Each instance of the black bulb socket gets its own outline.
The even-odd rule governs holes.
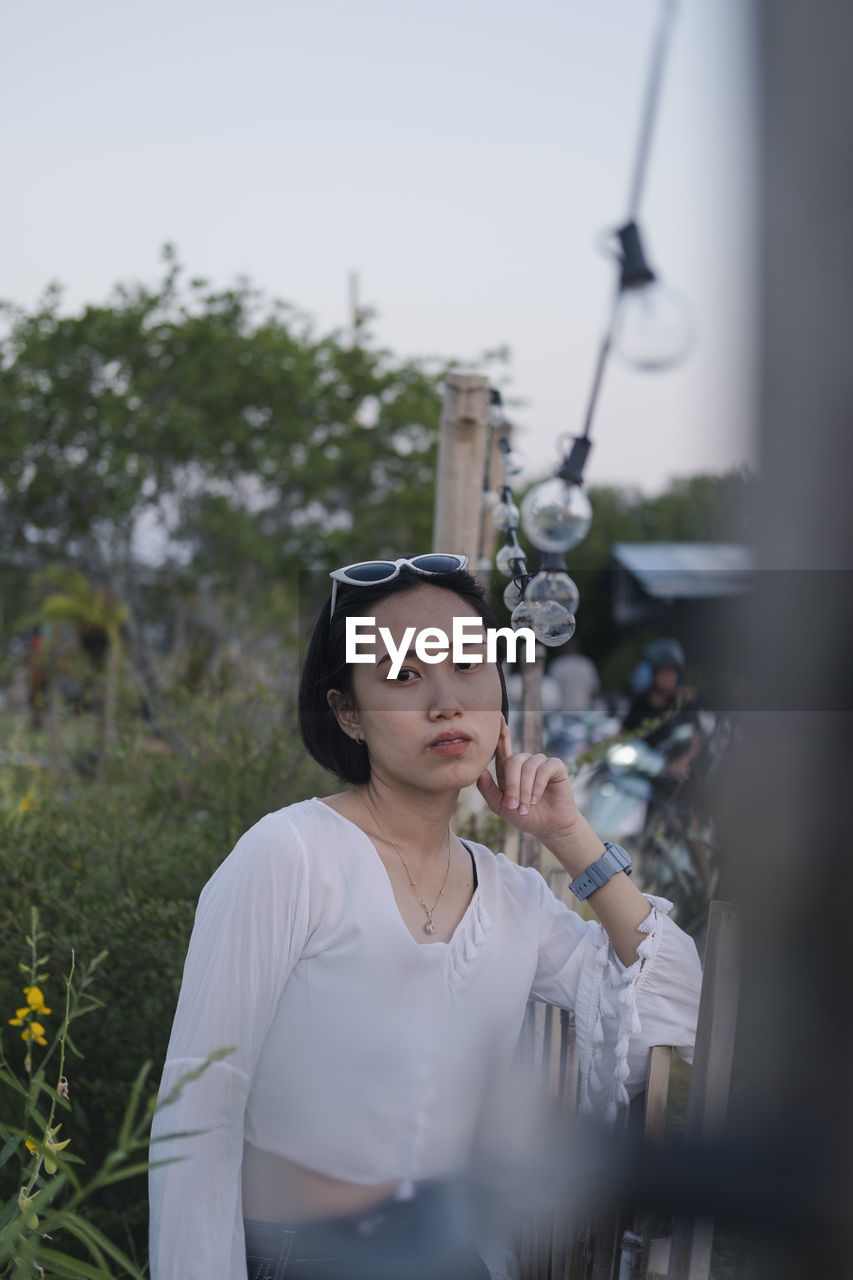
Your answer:
[[[557,475],[566,482],[578,485],[583,485],[583,471],[593,443],[587,438],[582,436],[574,438],[571,449],[559,467]]]
[[[621,245],[621,263],[620,290],[639,287],[653,282],[656,278],[646,259],[637,222],[631,221],[616,232]]]

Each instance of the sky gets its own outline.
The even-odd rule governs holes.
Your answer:
[[[481,353],[506,344],[512,355],[506,387],[527,478],[547,473],[557,459],[557,438],[579,431],[615,280],[613,261],[601,252],[602,234],[623,223],[651,41],[665,0],[362,0],[145,0],[43,0],[37,5],[4,7],[0,70],[6,190],[0,213],[3,251],[0,297],[31,307],[50,280],[63,282],[67,309],[105,299],[118,281],[158,279],[162,244],[172,242],[189,272],[223,286],[240,275],[312,316],[320,332],[349,324],[349,276],[357,272],[361,303],[376,310],[375,338],[399,355],[452,355],[477,372]],[[587,481],[660,491],[673,477],[727,469],[753,459],[755,117],[749,5],[742,0],[682,0],[678,8],[640,217],[649,258],[662,280],[689,301],[697,336],[689,360],[671,372],[644,374],[611,359],[596,414]]]

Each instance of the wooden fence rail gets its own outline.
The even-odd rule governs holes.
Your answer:
[[[521,1234],[519,1262],[521,1280],[710,1280],[714,1225],[707,1217],[676,1218],[669,1237],[656,1214],[638,1214],[628,1226],[618,1212],[592,1214],[586,1222],[572,1224],[572,1213],[555,1211],[550,1222],[530,1224]],[[738,912],[731,904],[714,901],[709,910],[696,1045],[689,1083],[684,1131],[695,1141],[710,1137],[725,1118],[731,1082],[740,982],[741,945]],[[521,1042],[528,1061],[545,1074],[549,1094],[572,1111],[577,1104],[578,1064],[573,1017],[565,1011],[539,1002],[530,1003]],[[648,1141],[661,1141],[665,1130],[673,1050],[670,1046],[655,1046],[650,1053],[645,1094],[633,1104],[640,1106],[642,1131]],[[563,898],[565,871],[552,871],[549,877],[556,896]]]

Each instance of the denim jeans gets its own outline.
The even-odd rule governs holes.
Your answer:
[[[463,1189],[452,1183],[438,1183],[421,1187],[411,1200],[388,1200],[362,1214],[290,1224],[245,1220],[248,1280],[489,1280],[489,1272],[472,1243]]]

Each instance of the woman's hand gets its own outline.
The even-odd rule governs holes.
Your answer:
[[[542,755],[512,754],[508,729],[504,721],[495,756],[497,785],[486,769],[477,780],[478,788],[493,812],[518,828],[535,836],[554,854],[573,880],[602,855],[605,847],[578,810],[565,766],[561,760]],[[590,895],[589,902],[608,934],[619,958],[626,967],[636,962],[638,948],[647,935],[638,929],[649,913],[649,903],[626,875],[619,873]]]
[[[478,789],[493,812],[516,827],[535,836],[547,845],[569,833],[579,817],[571,784],[564,764],[560,759],[542,754],[512,753],[508,726],[502,716],[502,727],[495,755],[496,783],[487,769],[477,779]]]

